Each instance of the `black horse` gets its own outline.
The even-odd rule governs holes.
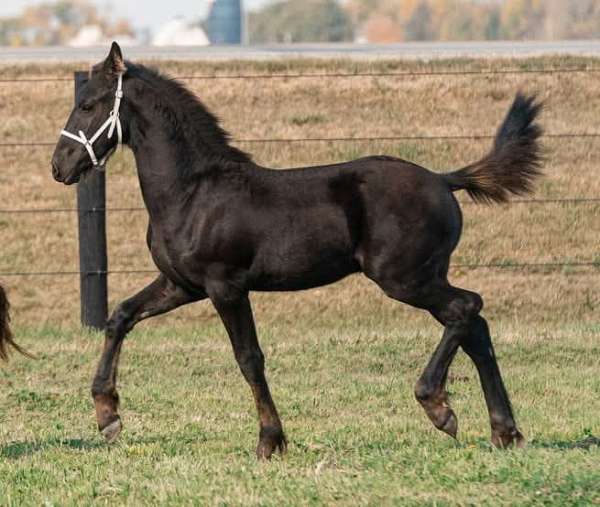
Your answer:
[[[460,346],[471,357],[478,370],[490,415],[493,443],[499,447],[523,444],[495,357],[486,321],[479,315],[484,303],[478,294],[452,286],[447,279],[450,257],[461,235],[461,210],[452,192],[464,190],[477,202],[506,202],[511,194],[530,193],[534,179],[540,174],[540,128],[534,123],[541,107],[533,98],[518,94],[498,133],[492,150],[481,160],[449,174],[436,174],[415,164],[391,157],[377,156],[334,165],[286,170],[270,170],[254,163],[250,156],[229,145],[227,136],[211,113],[180,84],[148,68],[124,61],[119,47],[114,43],[106,60],[94,67],[87,84],[82,88],[66,127],[71,132],[81,131],[82,145],[110,119],[122,123],[122,138],[134,153],[144,201],[151,218],[146,241],[161,275],[138,294],[118,305],[108,322],[103,353],[92,388],[99,428],[108,441],[113,441],[121,431],[116,384],[117,366],[124,337],[139,321],[209,297],[224,323],[240,368],[253,392],[260,422],[257,456],[269,458],[275,450],[285,451],[286,438],[264,374],[264,358],[257,339],[248,292],[302,290],[334,282],[352,273],[361,272],[378,284],[389,297],[430,312],[445,328],[442,340],[416,384],[416,397],[435,426],[455,438],[458,422],[449,405],[445,388],[448,370]],[[76,183],[92,166],[92,154],[99,159],[111,154],[117,143],[115,137],[100,135],[85,149],[72,138],[60,138],[52,160],[54,179],[65,184]]]

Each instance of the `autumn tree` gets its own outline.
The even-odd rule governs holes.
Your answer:
[[[288,0],[269,5],[249,15],[249,39],[251,43],[269,43],[282,42],[286,43],[301,42],[336,42],[353,40],[353,30],[350,16],[340,5],[336,0],[304,0],[300,2],[292,0]]]
[[[579,0],[571,2],[563,0],[347,0],[344,4],[355,26],[355,31],[371,42],[385,42],[419,40],[485,40],[505,38],[510,40],[529,39],[594,38],[600,37],[600,0]]]
[[[22,45],[31,45],[35,46],[65,44],[85,25],[98,25],[106,35],[119,34],[125,34],[132,35],[132,29],[127,21],[122,20],[112,23],[100,15],[96,6],[87,0],[61,0],[57,2],[47,1],[39,4],[26,7],[20,16],[7,19],[0,19],[0,44],[17,46]]]

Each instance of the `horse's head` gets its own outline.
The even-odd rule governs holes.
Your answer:
[[[110,52],[106,59],[93,67],[90,74],[90,78],[77,94],[76,104],[69,117],[65,128],[62,132],[55,149],[52,160],[52,174],[55,179],[68,185],[78,182],[82,174],[96,166],[102,166],[114,151],[122,136],[121,125],[119,118],[119,110],[121,105],[123,76],[126,70],[121,50],[117,43],[113,42]]]

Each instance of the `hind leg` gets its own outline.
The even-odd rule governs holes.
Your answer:
[[[458,428],[458,422],[455,414],[450,406],[446,386],[448,372],[460,345],[460,335],[457,330],[449,326],[445,326],[442,338],[415,386],[415,396],[436,428],[456,439]],[[456,290],[446,283],[436,282],[421,285],[418,290],[412,291],[410,295],[404,294],[404,301],[416,307],[429,309],[433,316],[444,325],[446,325],[437,314],[437,308],[442,307],[450,307],[453,300],[456,296]]]
[[[489,414],[492,431],[492,443],[498,447],[507,447],[512,445],[523,446],[524,438],[517,429],[508,395],[505,388],[496,359],[487,324],[479,314],[483,305],[481,297],[476,293],[448,286],[443,292],[438,294],[437,300],[432,303],[431,312],[445,327],[444,335],[458,343],[469,356],[474,363],[478,371]],[[440,361],[437,367],[444,368],[445,364]]]
[[[418,381],[415,387],[415,396],[436,428],[456,439],[458,423],[456,416],[450,406],[446,389],[446,382],[449,368],[455,356],[459,346],[459,342],[455,334],[445,329],[442,339]]]
[[[438,281],[430,283],[396,284],[387,284],[383,286],[387,294],[394,298],[416,307],[429,310],[436,319],[444,325],[444,336],[416,385],[415,395],[436,427],[454,437],[456,435],[457,423],[456,418],[448,403],[445,385],[449,368],[459,346],[468,354],[477,367],[489,414],[492,430],[492,443],[498,447],[506,447],[514,444],[520,447],[524,442],[523,436],[517,429],[508,395],[504,386],[493,348],[486,321],[479,314],[483,305],[482,299],[478,294],[450,286],[447,282]]]
[[[496,359],[487,323],[481,316],[477,315],[473,318],[468,331],[461,342],[462,347],[476,365],[480,378],[490,418],[492,433],[492,442],[496,447],[503,448],[514,445],[521,448],[525,443],[525,439],[517,428],[508,394],[504,385]]]

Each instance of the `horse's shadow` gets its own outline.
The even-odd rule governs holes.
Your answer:
[[[92,439],[66,439],[52,438],[45,441],[39,442],[22,441],[12,442],[0,447],[0,458],[11,459],[17,459],[43,452],[47,450],[59,448],[68,448],[81,451],[88,451],[103,448],[109,448],[106,443],[100,440]],[[527,444],[527,448],[540,449],[546,449],[563,451],[572,450],[589,450],[596,447],[600,448],[600,438],[592,435],[589,435],[582,438],[571,440],[543,440],[535,439]],[[137,444],[146,443],[144,444],[153,443],[163,439],[160,437],[147,438],[135,439],[131,443]]]
[[[84,439],[65,439],[53,438],[45,441],[20,441],[12,442],[0,447],[0,457],[10,459],[17,459],[22,457],[31,455],[55,448],[68,448],[76,450],[93,450],[105,446],[104,442]]]
[[[542,440],[534,439],[526,445],[531,448],[561,450],[589,450],[595,447],[600,447],[600,438],[593,435],[586,435],[588,436],[573,440]]]
[[[89,451],[104,448],[111,448],[105,442],[100,439],[83,439],[81,438],[69,439],[52,438],[44,441],[20,441],[12,442],[0,447],[0,458],[11,459],[16,459],[44,452],[51,449],[64,448],[81,451]],[[159,437],[153,438],[142,438],[127,442],[133,444],[145,444],[154,443],[162,439]]]

